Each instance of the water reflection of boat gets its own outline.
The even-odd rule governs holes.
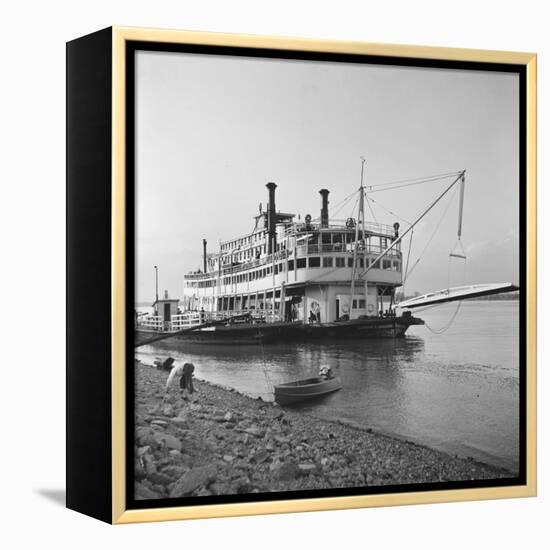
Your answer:
[[[340,390],[342,387],[342,383],[340,377],[334,377],[327,379],[321,376],[275,385],[274,388],[275,401],[281,405],[289,405],[321,397],[330,393]]]

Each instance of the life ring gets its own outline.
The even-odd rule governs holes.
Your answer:
[[[374,311],[374,306],[372,304],[368,304],[367,309],[368,312],[371,313]]]

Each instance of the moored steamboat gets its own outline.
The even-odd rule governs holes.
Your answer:
[[[276,211],[276,184],[271,182],[267,184],[269,196],[267,207],[256,215],[252,233],[222,242],[217,253],[207,253],[207,241],[203,240],[203,269],[184,275],[183,300],[172,299],[166,294],[154,303],[154,314],[136,317],[138,339],[161,333],[175,333],[174,337],[209,343],[241,343],[298,340],[403,336],[409,326],[424,322],[407,312],[398,316],[395,310],[395,290],[403,284],[403,265],[398,222],[391,226],[365,221],[363,184],[359,191],[357,215],[343,220],[329,219],[329,190],[320,189],[321,205],[320,217],[314,220],[310,214],[302,220],[294,214]]]

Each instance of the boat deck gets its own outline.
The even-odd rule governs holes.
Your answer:
[[[303,340],[368,338],[373,337],[398,337],[404,335],[410,325],[423,325],[424,321],[411,315],[405,315],[397,317],[370,317],[338,322],[305,324],[300,322],[244,323],[233,324],[229,323],[225,325],[207,328],[181,334],[174,334],[174,338],[167,338],[167,342],[178,340],[184,340],[188,342],[207,343],[234,344],[238,345],[245,344]],[[142,343],[163,333],[155,331],[138,329],[136,333],[136,340]]]

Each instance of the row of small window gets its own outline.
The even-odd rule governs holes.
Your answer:
[[[320,268],[322,263],[322,268],[338,268],[353,267],[353,257],[335,257],[310,257],[296,259],[296,269],[313,268]],[[222,283],[226,285],[252,281],[264,278],[273,274],[273,266],[269,266],[262,269],[231,276],[224,277]],[[399,271],[400,267],[400,261],[384,259],[378,261],[374,268],[379,269],[395,271]],[[209,288],[217,285],[216,279],[210,279],[205,281],[191,281],[186,284],[189,286],[203,288]],[[356,267],[360,269],[371,266],[372,260],[367,258],[365,263],[364,258],[357,258]],[[284,272],[284,263],[274,265],[275,275]],[[295,264],[295,260],[289,260],[287,269],[294,272]]]
[[[296,265],[297,269],[309,267],[310,268],[317,268],[321,267],[321,259],[323,268],[330,268],[334,267],[339,268],[353,268],[353,257],[336,257],[336,258],[324,256],[323,258],[318,257],[300,258],[296,260]],[[384,259],[380,266],[380,259],[373,268],[396,271],[399,271],[401,262]],[[372,259],[368,258],[365,260],[362,258],[357,258],[356,263],[356,268],[364,269],[372,264]],[[294,270],[293,260],[289,260],[288,265],[289,265],[288,270]]]
[[[255,233],[249,236],[238,239],[234,241],[228,242],[221,245],[221,250],[230,250],[240,246],[256,242],[265,238],[266,230],[261,232]]]

